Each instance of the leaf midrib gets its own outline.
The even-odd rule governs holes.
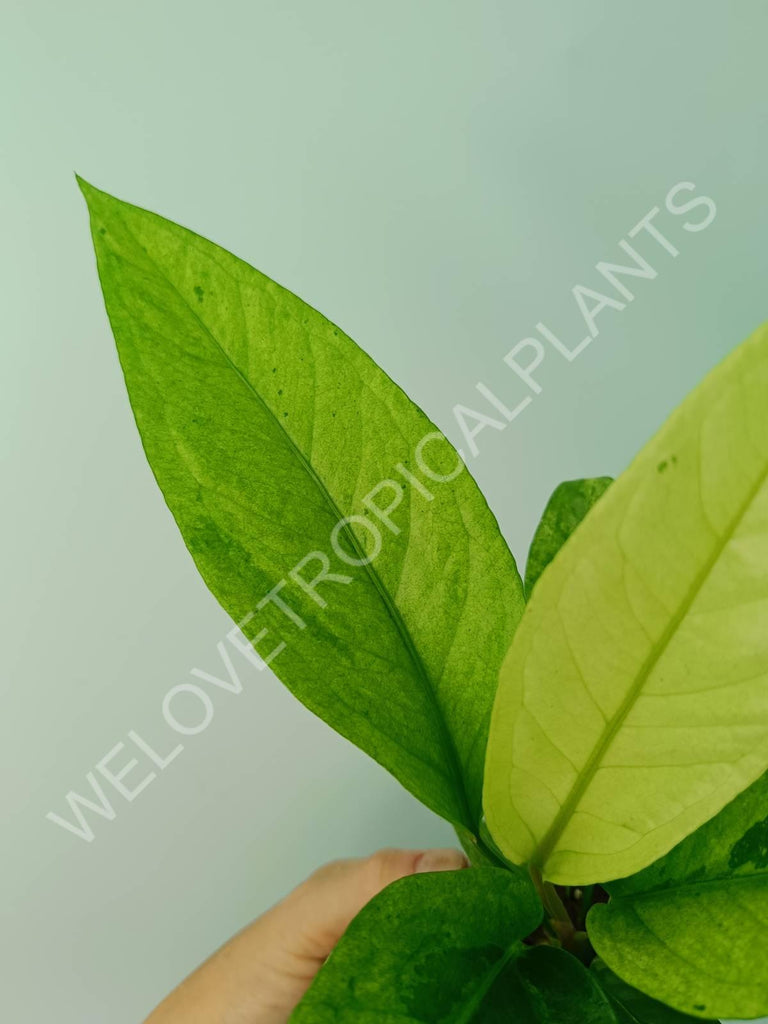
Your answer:
[[[436,712],[443,747],[464,818],[463,822],[471,831],[475,829],[457,748],[443,716],[434,686],[408,628],[394,600],[370,562],[366,561],[362,566],[378,594],[388,615],[395,627]],[[213,343],[229,365],[286,438],[290,450],[316,485],[333,515],[339,520],[346,518],[322,479],[267,403],[232,358],[209,327],[179,289],[140,244],[123,217],[120,217],[125,230],[158,275],[166,282]],[[367,559],[367,555],[360,545],[356,536],[346,522],[343,531],[360,560]]]
[[[459,1016],[455,1017],[452,1024],[471,1024],[475,1017],[475,1013],[479,1008],[495,982],[512,959],[517,955],[522,955],[525,951],[525,946],[517,939],[505,951],[494,964],[490,966],[479,980],[476,988],[464,1005]]]
[[[608,748],[613,741],[635,703],[647,680],[685,618],[703,586],[719,560],[738,527],[768,478],[768,464],[766,464],[741,506],[718,539],[709,558],[695,578],[674,615],[640,668],[634,682],[614,716],[606,725],[599,740],[549,829],[541,841],[532,859],[542,870],[591,782]]]

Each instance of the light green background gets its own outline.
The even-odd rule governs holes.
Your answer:
[[[251,675],[242,697],[217,696],[215,721],[133,805],[123,803],[114,822],[96,822],[97,840],[89,847],[44,819],[131,727],[160,742],[162,695],[197,666],[216,670],[216,645],[230,625],[197,576],[142,457],[100,298],[83,204],[73,180],[74,169],[108,191],[164,213],[223,244],[303,296],[350,332],[454,439],[451,406],[471,401],[476,380],[508,387],[502,356],[539,321],[576,328],[569,288],[594,282],[594,262],[619,256],[615,243],[679,180],[692,180],[719,205],[710,229],[691,235],[666,215],[663,225],[682,253],[676,261],[657,251],[658,280],[637,284],[637,301],[622,314],[604,313],[599,338],[572,367],[548,357],[540,400],[507,432],[480,437],[482,452],[473,469],[521,561],[541,506],[557,481],[584,474],[616,473],[706,370],[767,316],[765,170],[768,153],[764,60],[768,8],[763,2],[407,2],[220,0],[216,3],[9,0],[3,9],[2,84],[2,504],[3,867],[0,1014],[4,1020],[37,1024],[133,1024],[198,961],[322,861],[387,845],[444,844],[451,834],[381,770],[296,704],[272,677]]]

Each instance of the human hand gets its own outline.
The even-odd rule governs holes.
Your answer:
[[[467,859],[458,850],[440,849],[423,851],[383,850],[367,858],[336,861],[319,869],[281,901],[226,944],[190,976],[150,1015],[145,1024],[285,1024],[353,917],[381,890],[397,879],[416,873],[460,869],[468,865]]]

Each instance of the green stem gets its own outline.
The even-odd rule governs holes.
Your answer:
[[[553,884],[544,880],[539,869],[535,865],[529,864],[529,872],[532,880],[538,892],[547,913],[553,922],[557,922],[565,926],[572,932],[574,928],[570,917]]]

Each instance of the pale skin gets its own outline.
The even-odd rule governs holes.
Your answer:
[[[398,879],[421,872],[455,870],[467,867],[466,857],[455,849],[421,850],[383,850],[367,858],[336,861],[319,869],[285,898],[233,938],[176,988],[150,1015],[144,1024],[286,1024],[292,1012],[355,915],[381,890]]]

